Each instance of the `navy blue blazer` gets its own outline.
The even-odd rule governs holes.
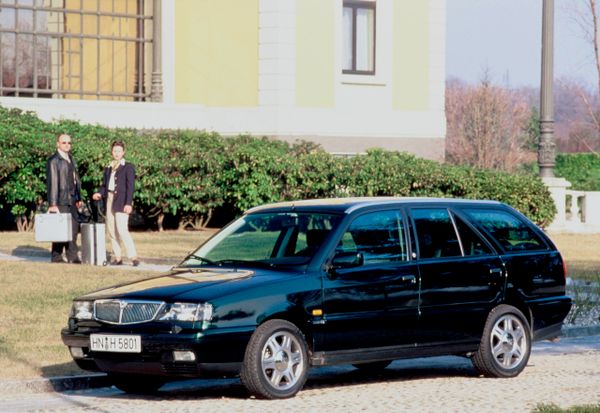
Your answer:
[[[112,213],[119,213],[124,212],[125,205],[133,205],[133,198],[135,179],[135,169],[134,165],[126,161],[125,164],[118,167],[115,174],[115,189],[113,195]],[[109,165],[104,171],[103,183],[97,192],[101,194],[104,199],[106,199],[108,195],[108,185],[112,169]]]

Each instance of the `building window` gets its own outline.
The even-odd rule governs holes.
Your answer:
[[[0,0],[0,96],[108,100],[141,101],[150,100],[152,59],[152,0]]]
[[[375,0],[369,1],[345,0],[343,4],[343,63],[342,72],[346,74],[354,74],[375,75],[375,44],[376,4]]]

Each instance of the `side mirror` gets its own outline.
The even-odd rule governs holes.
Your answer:
[[[364,264],[364,257],[362,253],[352,252],[338,252],[332,260],[331,267],[334,271],[336,269],[349,268],[361,266]]]

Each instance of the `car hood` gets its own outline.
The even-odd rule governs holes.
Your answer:
[[[280,279],[286,276],[280,272],[264,270],[232,269],[220,269],[203,268],[190,270],[175,270],[160,276],[105,288],[82,296],[77,300],[89,300],[114,298],[165,300],[166,301],[180,299],[206,300],[215,296],[233,292],[259,284],[271,282],[274,278]]]

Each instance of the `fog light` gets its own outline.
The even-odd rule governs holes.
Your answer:
[[[191,351],[173,351],[173,357],[174,361],[185,362],[195,361],[196,360],[195,353]]]
[[[70,352],[73,358],[84,358],[84,356],[85,356],[82,348],[80,347],[70,347]]]

